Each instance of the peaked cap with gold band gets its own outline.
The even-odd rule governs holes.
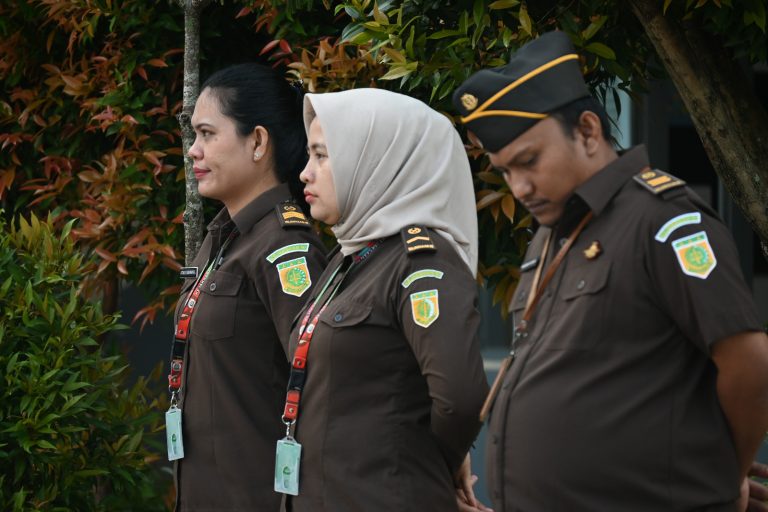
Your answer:
[[[551,112],[573,101],[590,95],[583,78],[578,58],[568,36],[561,32],[548,32],[526,44],[513,54],[508,64],[498,68],[482,70],[473,75],[456,90],[453,96],[453,103],[462,116],[462,120],[483,146],[486,151],[497,152]]]

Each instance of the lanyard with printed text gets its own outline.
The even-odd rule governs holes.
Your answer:
[[[171,357],[170,372],[168,376],[169,388],[171,395],[171,402],[173,406],[181,392],[183,367],[184,367],[184,351],[188,338],[192,316],[198,304],[202,288],[212,270],[216,269],[222,264],[224,252],[239,233],[234,229],[222,245],[214,258],[205,266],[205,270],[193,286],[191,292],[185,299],[184,305],[175,328]]]
[[[310,344],[320,317],[341,287],[347,275],[376,249],[380,242],[376,241],[370,243],[350,259],[345,259],[333,272],[315,299],[309,306],[300,323],[298,344],[291,362],[291,368],[282,420],[286,426],[286,437],[277,441],[276,449],[274,491],[295,496],[299,494],[299,470],[302,446],[291,435],[291,428],[296,422],[298,416],[300,399],[306,380],[306,373]],[[319,305],[319,311],[313,315]]]
[[[549,248],[553,232],[545,243],[528,296],[528,300],[521,321],[516,325],[509,354],[502,362],[500,368],[481,410],[479,418],[482,423],[486,420],[506,374],[515,358],[517,344],[520,339],[527,337],[528,324],[543,293],[578,236],[586,226],[593,216],[593,211],[586,214],[561,247],[540,283],[539,281]]]

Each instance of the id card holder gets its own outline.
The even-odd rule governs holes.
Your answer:
[[[293,438],[289,436],[277,441],[275,470],[274,491],[298,497],[299,491],[299,473],[301,450],[301,445]]]
[[[166,413],[166,432],[167,442],[168,460],[172,461],[184,458],[184,452],[182,434],[182,410],[173,405]]]

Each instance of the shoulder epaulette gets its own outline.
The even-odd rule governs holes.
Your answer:
[[[281,226],[285,229],[295,227],[307,228],[311,227],[311,224],[298,205],[290,200],[277,205],[276,210]]]
[[[634,176],[633,179],[642,186],[654,194],[659,194],[670,189],[684,186],[686,182],[674,176],[659,170],[651,170],[647,168]]]
[[[425,227],[412,225],[402,229],[401,232],[402,239],[407,253],[409,254],[421,252],[436,252],[436,247]]]

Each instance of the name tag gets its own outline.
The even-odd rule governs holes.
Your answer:
[[[291,437],[287,437],[277,442],[276,455],[274,489],[277,492],[298,496],[299,492],[299,473],[301,450],[302,446]]]
[[[198,276],[198,267],[182,267],[180,271],[180,278],[187,278],[196,279]]]
[[[184,458],[184,452],[182,434],[182,417],[181,410],[176,407],[171,407],[166,413],[166,432],[167,442],[168,460],[172,461]]]

